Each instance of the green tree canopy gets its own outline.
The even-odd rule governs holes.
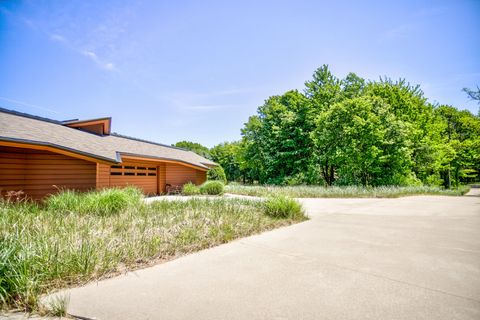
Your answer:
[[[210,149],[198,143],[187,141],[181,141],[176,143],[173,146],[191,151],[195,152],[195,153],[208,159],[211,159]]]
[[[396,81],[386,78],[375,81],[368,81],[351,72],[344,79],[336,78],[326,64],[314,71],[311,81],[305,81],[304,91],[291,90],[281,95],[269,97],[257,110],[257,114],[250,117],[243,127],[241,141],[221,144],[212,149],[212,158],[225,168],[228,179],[273,184],[323,184],[404,185],[421,184],[450,186],[477,179],[480,175],[480,118],[467,111],[461,111],[451,106],[436,106],[428,102],[419,86],[412,85],[403,79]]]

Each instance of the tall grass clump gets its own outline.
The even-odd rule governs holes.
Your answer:
[[[202,194],[215,195],[220,195],[224,193],[224,185],[222,182],[218,181],[210,180],[212,181],[207,181],[200,186],[200,190]]]
[[[227,242],[234,239],[293,223],[302,220],[293,214],[287,218],[275,217],[265,214],[263,202],[238,199],[190,199],[186,201],[156,201],[147,204],[142,199],[138,190],[128,188],[97,191],[83,194],[67,191],[50,197],[42,204],[23,202],[17,203],[0,200],[0,309],[21,309],[29,311],[38,308],[40,295],[55,289],[82,284],[95,279],[99,279],[142,266]],[[52,307],[53,314],[64,314],[64,304],[60,303]]]
[[[190,182],[187,183],[182,186],[182,194],[187,196],[196,195],[200,194],[200,188],[194,184]]]
[[[67,212],[86,214],[109,215],[115,214],[127,209],[128,208],[138,206],[141,202],[142,194],[139,189],[132,187],[122,189],[114,188],[85,193],[81,193],[69,190],[58,193],[47,198],[45,202],[47,210],[55,212],[69,213]]]
[[[462,186],[456,189],[444,189],[440,187],[424,186],[387,186],[373,187],[351,186],[333,186],[329,187],[317,186],[270,186],[248,185],[232,185],[225,186],[225,192],[229,193],[253,196],[266,197],[273,195],[283,195],[295,198],[365,198],[369,197],[384,198],[393,198],[412,195],[433,195],[460,196],[468,192],[469,186]]]
[[[305,219],[304,211],[301,204],[297,201],[291,198],[284,195],[275,195],[270,197],[264,202],[265,209],[265,213],[269,216],[276,218],[283,218],[296,219],[300,220]]]

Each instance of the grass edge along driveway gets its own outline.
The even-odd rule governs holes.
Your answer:
[[[243,237],[306,220],[302,207],[293,200],[282,197],[265,202],[240,199],[192,199],[185,201],[157,201],[146,203],[136,188],[102,190],[83,194],[67,191],[51,197],[42,205],[27,202],[15,203],[4,201],[0,202],[0,302],[3,310],[16,309],[27,311],[46,312],[40,308],[39,299],[41,295],[56,289],[80,285],[93,280],[105,278],[119,273],[140,268],[153,263],[166,260],[231,241]]]

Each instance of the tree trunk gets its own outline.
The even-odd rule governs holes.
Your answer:
[[[447,182],[448,189],[451,189],[451,171],[449,167],[448,172],[448,177],[447,175],[448,184]]]

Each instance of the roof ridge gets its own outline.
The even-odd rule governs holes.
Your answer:
[[[0,112],[1,112],[14,115],[32,119],[61,125],[62,123],[62,121],[52,119],[44,117],[33,115],[28,113],[20,112],[15,110],[3,108],[4,107],[0,107]]]
[[[164,144],[143,139],[125,135],[114,132],[113,132],[109,135],[132,140],[142,142],[169,148],[175,149],[183,151],[192,151],[183,148],[170,145]]]

